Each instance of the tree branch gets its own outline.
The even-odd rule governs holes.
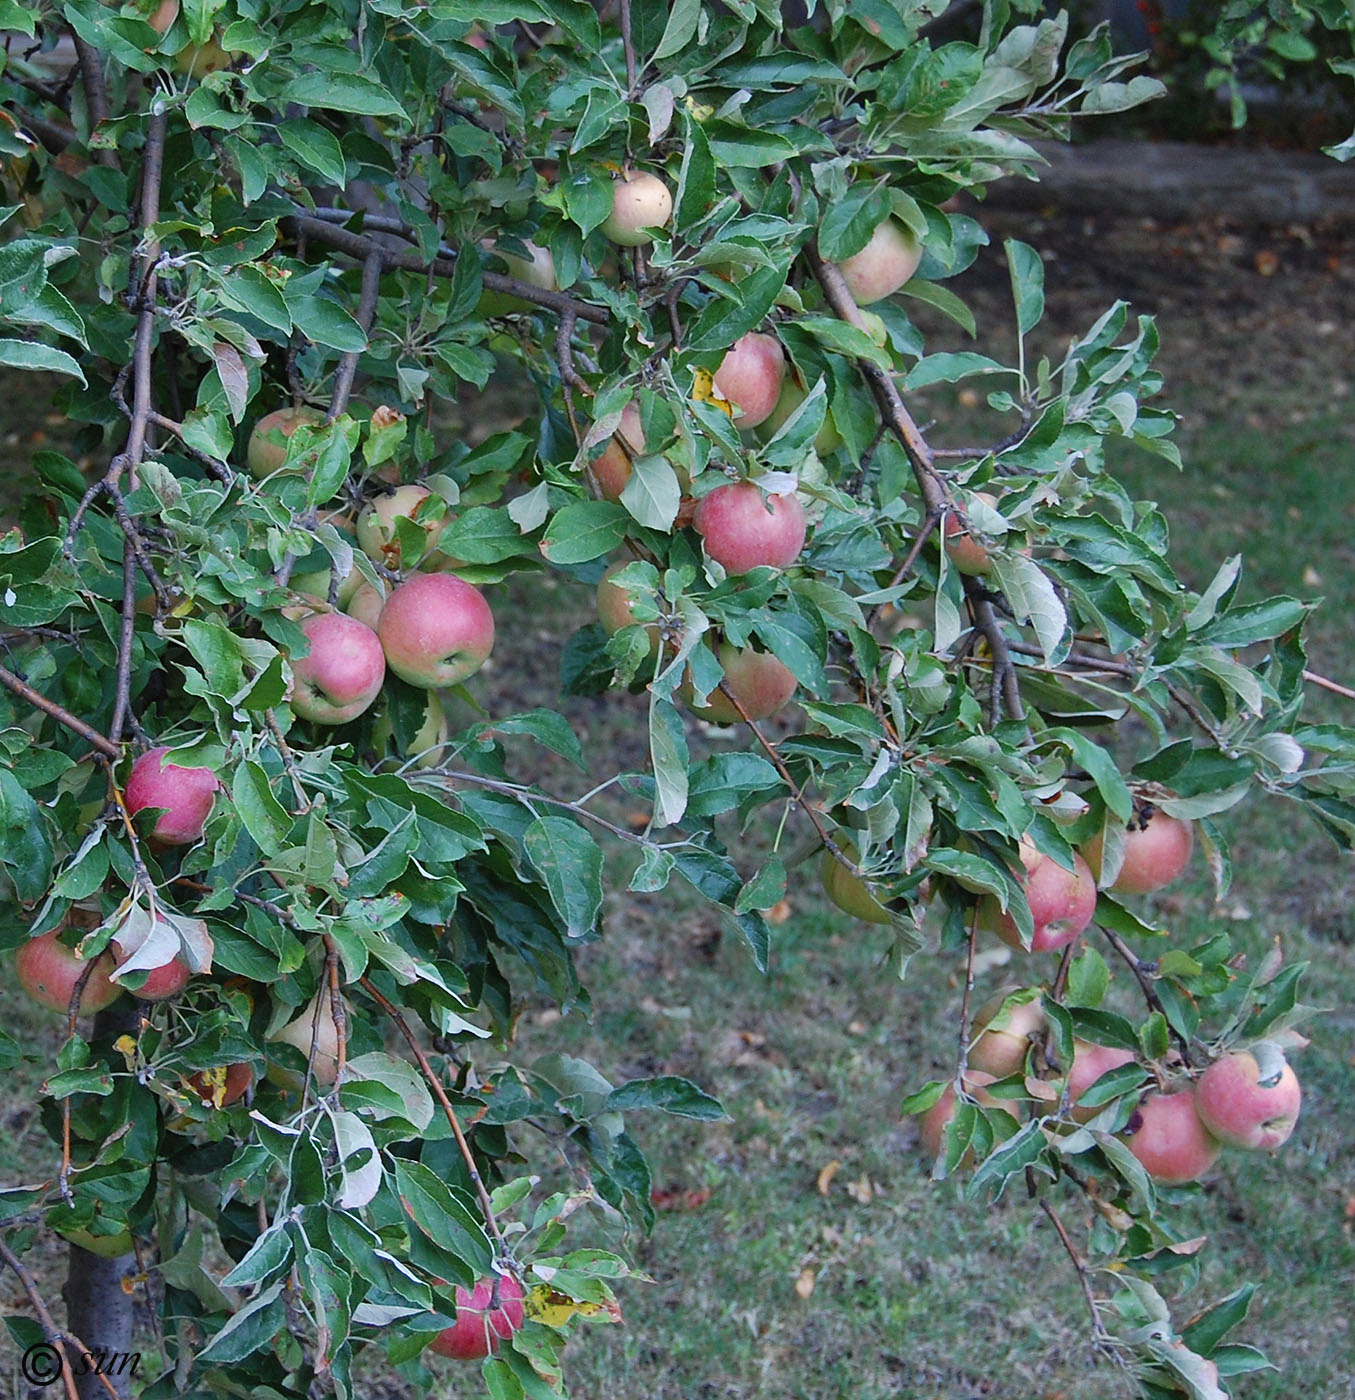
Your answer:
[[[102,755],[111,760],[120,759],[122,751],[119,745],[41,694],[8,669],[0,665],[0,684],[25,701],[45,713],[84,739]]]

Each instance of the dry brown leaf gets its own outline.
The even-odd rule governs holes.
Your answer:
[[[800,1273],[794,1286],[797,1296],[803,1300],[808,1300],[813,1294],[816,1282],[816,1271],[806,1266]]]
[[[817,1191],[822,1196],[827,1196],[833,1179],[843,1165],[839,1159],[831,1159],[819,1172],[817,1178]]]

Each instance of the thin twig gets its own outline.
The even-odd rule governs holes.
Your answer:
[[[619,0],[619,18],[626,68],[627,100],[634,99],[637,83],[637,67],[636,56],[632,37],[631,6],[630,0]]]
[[[384,265],[384,252],[376,247],[363,262],[361,289],[357,317],[358,322],[365,334],[369,333],[376,310],[380,280]],[[343,354],[335,375],[333,395],[325,422],[332,422],[346,409],[352,389],[361,352],[351,351]]]
[[[1102,924],[1097,924],[1109,944],[1127,965],[1138,982],[1146,1002],[1152,1010],[1162,1015],[1167,1024],[1169,1032],[1176,1041],[1186,1064],[1190,1063],[1189,1044],[1171,1024],[1149,973],[1148,967],[1118,933]]]
[[[1355,689],[1351,689],[1315,672],[1304,669],[1303,674],[1304,679],[1320,687],[1349,699],[1355,699]]]
[[[79,1400],[78,1390],[65,1346],[66,1341],[75,1339],[59,1329],[44,1302],[31,1274],[0,1235],[0,1260],[9,1266],[19,1280],[38,1318],[47,1342],[56,1349],[60,1362],[62,1379],[68,1400]]]
[[[1111,1351],[1110,1340],[1099,1315],[1095,1296],[1091,1288],[1087,1267],[1075,1248],[1065,1226],[1047,1199],[1042,1196],[1039,1206],[1052,1223],[1065,1250],[1076,1271],[1085,1303],[1092,1320],[1095,1345],[1098,1351],[1107,1352]]]

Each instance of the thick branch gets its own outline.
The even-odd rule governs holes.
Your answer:
[[[35,690],[7,668],[0,666],[0,684],[31,705],[47,714],[84,739],[108,759],[116,760],[122,755],[118,745],[96,730]]]

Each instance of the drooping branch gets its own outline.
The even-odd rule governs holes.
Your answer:
[[[85,740],[107,759],[117,760],[121,755],[121,747],[98,731],[34,689],[7,668],[0,666],[0,684],[27,703],[47,714]]]

